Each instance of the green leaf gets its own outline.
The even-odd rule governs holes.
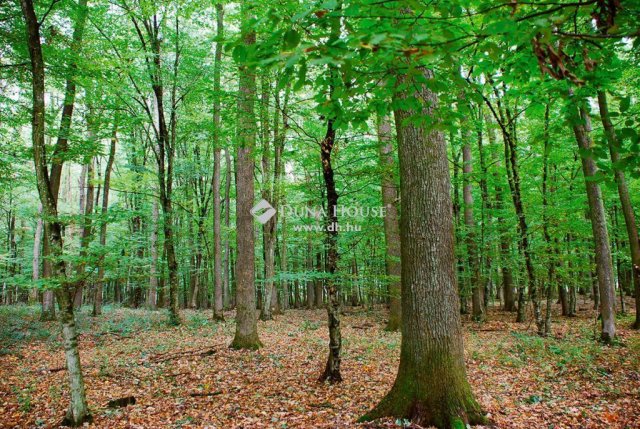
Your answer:
[[[289,29],[284,35],[284,48],[288,50],[292,49],[298,46],[300,42],[301,38],[300,34],[296,31],[292,29]]]
[[[627,96],[627,97],[622,98],[620,101],[620,112],[623,113],[627,111],[629,109],[630,105],[630,97]]]

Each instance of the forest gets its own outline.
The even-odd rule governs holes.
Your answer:
[[[0,0],[0,428],[189,428],[640,428],[640,243],[636,216],[640,201],[640,0],[274,0]]]

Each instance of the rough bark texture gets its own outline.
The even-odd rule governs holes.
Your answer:
[[[384,330],[391,331],[396,331],[400,329],[402,315],[400,277],[401,272],[400,255],[400,244],[399,219],[397,207],[399,196],[395,178],[396,174],[396,167],[394,157],[394,151],[390,119],[386,116],[378,116],[377,129],[380,157],[380,164],[382,171],[382,203],[386,210],[385,218],[383,218],[386,249],[385,259],[386,273],[389,278],[388,290],[389,296],[389,319]]]
[[[589,211],[595,248],[595,256],[598,290],[600,299],[601,331],[601,341],[611,343],[615,337],[615,312],[614,307],[615,303],[614,280],[613,269],[609,238],[601,189],[594,177],[598,170],[592,154],[593,144],[590,135],[591,127],[590,118],[585,107],[576,108],[576,112],[571,119],[573,129],[580,151],[584,177],[589,206]]]
[[[236,244],[237,252],[236,275],[236,302],[237,310],[235,335],[230,347],[238,349],[259,349],[262,345],[258,336],[257,327],[255,287],[255,249],[254,224],[253,217],[250,212],[252,208],[254,199],[254,155],[256,127],[255,123],[254,102],[256,91],[256,83],[255,72],[245,64],[239,64],[238,114],[237,153],[235,161],[237,198],[236,207]],[[256,33],[247,27],[248,19],[247,6],[243,2],[241,7],[242,21],[242,38],[245,46],[250,47],[256,43]]]
[[[400,363],[396,380],[391,390],[373,410],[360,420],[370,420],[386,416],[406,418],[419,425],[446,428],[462,427],[466,424],[484,423],[485,419],[479,405],[474,398],[466,376],[456,280],[452,211],[446,142],[440,131],[428,130],[428,125],[415,125],[416,113],[425,118],[432,117],[437,101],[436,95],[415,78],[400,76],[399,83],[404,88],[418,88],[414,93],[398,92],[394,105],[406,105],[406,98],[413,97],[424,101],[424,107],[421,112],[399,109],[395,111],[396,126],[399,136],[400,175],[402,194],[412,196],[401,200],[402,318],[402,335]],[[425,69],[424,78],[432,78],[433,74]]]
[[[598,91],[598,101],[601,119],[604,127],[615,177],[621,207],[624,217],[632,265],[632,274],[635,290],[636,312],[636,317],[634,325],[635,329],[640,329],[640,243],[635,216],[629,193],[624,171],[619,168],[620,155],[619,153],[620,147],[614,127],[609,113],[606,93],[603,91]]]
[[[222,3],[216,3],[217,40],[215,50],[215,56],[213,76],[214,84],[214,110],[213,114],[214,126],[213,138],[214,152],[214,169],[212,183],[213,192],[214,218],[214,295],[213,316],[214,320],[224,320],[224,312],[222,266],[221,207],[221,153],[220,138],[221,116],[221,67],[224,31],[223,23],[224,13],[224,9]]]

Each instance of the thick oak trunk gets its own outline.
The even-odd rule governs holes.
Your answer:
[[[399,370],[392,389],[373,410],[360,420],[370,420],[386,416],[406,418],[419,425],[446,428],[463,427],[467,424],[485,423],[485,419],[467,381],[458,300],[454,250],[454,240],[449,170],[445,138],[440,131],[430,130],[429,124],[415,124],[418,112],[399,108],[395,111],[396,125],[399,136],[400,177],[402,194],[412,196],[401,200],[402,323],[401,327],[402,337]],[[437,105],[437,96],[415,78],[401,76],[398,83],[404,88],[419,88],[414,93],[398,92],[394,105],[406,105],[409,97],[421,100],[424,104],[419,117],[433,119],[433,110]],[[424,70],[424,78],[429,79],[434,77],[430,71]]]

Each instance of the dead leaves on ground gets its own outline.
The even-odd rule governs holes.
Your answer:
[[[93,428],[347,428],[359,426],[353,422],[382,398],[393,382],[399,357],[400,334],[384,332],[384,312],[347,309],[343,319],[343,383],[339,385],[320,384],[316,381],[326,358],[327,331],[324,311],[291,311],[276,320],[259,324],[260,337],[265,347],[256,352],[231,350],[227,347],[233,336],[233,324],[208,322],[204,312],[186,312],[187,325],[177,328],[149,325],[148,329],[121,335],[104,335],[99,320],[84,328],[80,343],[89,403],[94,417]],[[512,323],[513,315],[491,310],[488,323],[464,322],[469,379],[479,400],[498,428],[639,428],[640,410],[635,405],[640,397],[640,340],[637,333],[620,326],[620,345],[605,348],[591,339],[593,319],[587,311],[581,318],[559,320],[554,326],[554,339],[539,339],[526,331],[526,325]],[[64,414],[68,398],[66,371],[57,369],[64,366],[63,353],[53,341],[36,341],[20,345],[19,352],[0,356],[0,427],[56,427]],[[104,315],[113,325],[128,317],[161,319],[163,314],[121,309]],[[392,419],[367,427],[398,427]],[[128,398],[127,403],[115,408],[108,405],[119,398]]]

